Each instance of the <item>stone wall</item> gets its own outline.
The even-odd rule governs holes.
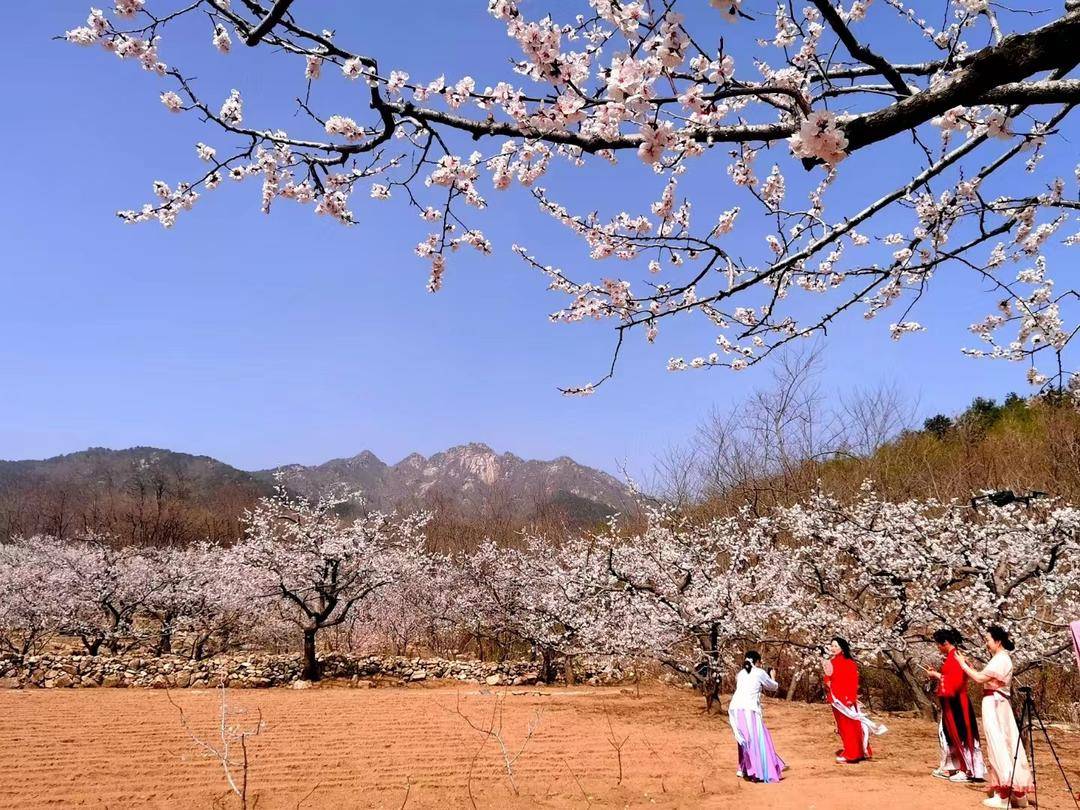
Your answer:
[[[179,656],[148,656],[144,654],[107,655],[47,654],[27,657],[23,662],[10,655],[0,655],[0,688],[78,688],[101,687],[206,688],[224,685],[233,688],[256,688],[309,685],[299,680],[301,661],[300,655],[255,653],[222,655],[198,661]],[[379,681],[415,683],[442,679],[498,685],[534,684],[538,682],[538,668],[535,663],[523,661],[501,663],[431,658],[386,657],[330,654],[320,657],[324,681],[370,687]],[[580,667],[579,678],[588,684],[613,683],[625,678],[616,667]]]

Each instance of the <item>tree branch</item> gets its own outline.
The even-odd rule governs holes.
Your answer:
[[[828,0],[813,0],[814,4],[823,15],[853,57],[876,69],[902,96],[910,96],[912,92],[901,76],[889,61],[862,44],[858,41],[840,15]]]
[[[282,20],[294,0],[276,0],[269,12],[257,26],[249,32],[245,39],[245,44],[252,47],[257,45],[267,33]]]

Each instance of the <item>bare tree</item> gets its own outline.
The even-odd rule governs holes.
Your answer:
[[[181,724],[192,740],[202,751],[217,761],[221,768],[229,790],[239,801],[241,810],[248,810],[249,782],[250,765],[248,743],[249,739],[259,735],[265,726],[260,709],[250,727],[244,727],[240,721],[245,714],[244,710],[230,706],[226,687],[223,683],[219,688],[219,714],[215,741],[211,742],[199,736],[192,728],[182,707],[175,702],[166,688],[166,696],[169,702],[178,712]]]

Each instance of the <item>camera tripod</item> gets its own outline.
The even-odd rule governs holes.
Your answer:
[[[1035,798],[1035,803],[1039,804],[1035,750],[1035,742],[1036,724],[1047,744],[1055,764],[1063,779],[1071,799],[1076,807],[1080,809],[1080,801],[1069,780],[1068,776],[1055,748],[1047,728],[1035,705],[1031,686],[1021,686],[1019,690],[1022,696],[1022,707],[1018,722],[1019,733],[1012,766],[1012,774],[1015,775],[1020,753],[1024,747],[1026,734],[1027,748],[1032,784],[1032,793]],[[1012,798],[1011,784],[1009,798]]]

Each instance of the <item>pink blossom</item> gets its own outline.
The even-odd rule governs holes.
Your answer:
[[[723,20],[730,22],[738,22],[742,0],[709,0],[711,6],[721,11]]]
[[[226,124],[230,126],[238,126],[243,122],[242,105],[242,100],[238,90],[233,89],[228,97],[222,105],[219,112],[220,119]]]
[[[831,166],[835,165],[845,158],[848,142],[833,113],[826,110],[818,110],[811,113],[803,122],[798,133],[788,139],[794,154],[801,158],[815,158]]]
[[[182,111],[184,106],[183,102],[179,95],[171,91],[166,91],[161,94],[160,99],[169,111],[174,113]]]
[[[395,70],[391,72],[387,85],[387,91],[394,93],[400,93],[409,79],[409,74],[403,71]]]
[[[908,321],[891,324],[889,328],[892,340],[899,340],[905,334],[920,331],[925,331],[925,327],[916,322]]]
[[[1006,139],[1010,138],[1012,134],[1010,130],[1010,121],[1002,110],[995,108],[985,120],[986,131],[989,136],[1000,139]]]
[[[212,43],[221,53],[226,54],[230,52],[232,44],[231,36],[226,28],[222,25],[218,23],[215,27]]]
[[[340,115],[333,115],[328,118],[325,123],[325,130],[327,134],[343,136],[348,141],[357,141],[362,140],[366,133],[364,129],[357,124],[352,118]]]
[[[364,68],[363,61],[358,57],[353,57],[345,61],[342,66],[342,72],[345,77],[351,80],[355,80],[364,74]]]
[[[115,12],[118,16],[127,18],[133,16],[145,6],[145,0],[115,0]]]
[[[82,46],[91,46],[97,43],[98,38],[98,34],[92,29],[85,27],[79,27],[66,31],[65,38],[68,42]]]
[[[658,162],[666,149],[674,143],[674,126],[669,122],[663,122],[657,125],[647,124],[641,128],[640,133],[643,140],[638,148],[638,155],[645,163],[650,164]]]

